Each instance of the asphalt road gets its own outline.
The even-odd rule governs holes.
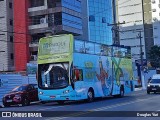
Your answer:
[[[29,106],[21,107],[23,106],[15,106],[4,108],[0,108],[0,111],[10,111],[14,112],[18,111],[22,113],[25,113],[26,111],[30,111],[38,113],[38,112],[42,113],[43,118],[37,118],[35,119],[56,120],[63,120],[61,119],[70,120],[85,120],[106,120],[110,119],[115,120],[143,120],[143,119],[148,120],[159,120],[160,118],[160,94],[152,94],[148,95],[147,96],[146,91],[137,91],[126,95],[122,98],[115,98],[111,97],[109,98],[98,99],[91,103],[85,103],[84,101],[74,102],[68,102],[63,105],[59,105],[55,102],[46,104],[34,103]],[[45,115],[54,116],[56,117],[44,117]],[[12,118],[12,119],[16,120],[19,119],[23,119],[19,118],[15,117],[17,118]],[[2,118],[4,119],[8,119],[10,120],[11,118]],[[30,120],[36,118],[28,118]],[[147,117],[148,116],[152,116],[153,117]],[[155,116],[154,118],[153,116],[154,114]],[[146,117],[142,117],[145,116],[147,116]],[[26,118],[24,118],[24,119],[28,119]]]

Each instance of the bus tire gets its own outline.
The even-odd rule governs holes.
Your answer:
[[[147,94],[150,94],[150,91],[147,91]]]
[[[43,104],[47,103],[44,101],[39,102],[42,104]]]
[[[88,93],[87,94],[87,102],[93,102],[94,98],[94,93],[93,89],[89,89]]]

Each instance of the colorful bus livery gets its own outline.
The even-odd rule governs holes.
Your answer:
[[[49,37],[43,38],[39,41],[38,62],[38,77],[39,97],[40,101],[44,102],[51,101],[56,101],[61,104],[69,100],[86,100],[86,99],[90,102],[94,100],[94,98],[99,97],[104,97],[117,95],[122,96],[126,93],[133,91],[133,81],[132,62],[130,56],[130,49],[123,47],[110,46],[86,41],[74,40],[72,35],[57,35]]]

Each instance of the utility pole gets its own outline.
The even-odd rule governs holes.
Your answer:
[[[145,84],[144,71],[143,58],[144,53],[143,50],[142,46],[143,48],[142,41],[142,36],[141,32],[143,31],[136,31],[139,32],[137,38],[139,38],[140,42],[140,54],[141,66],[141,70],[140,68],[141,72],[141,78],[142,88],[145,89],[146,89]]]
[[[111,26],[112,26],[112,32],[114,37],[113,44],[118,44],[119,46],[120,42],[119,37],[119,32],[123,32],[119,30],[119,25],[124,24],[125,24],[125,21],[121,22],[120,24],[120,22],[112,24],[107,23],[109,24],[106,25]]]
[[[143,68],[143,57],[144,53],[142,47],[143,47],[142,42],[142,37],[141,32],[143,31],[137,31],[139,32],[137,38],[141,39],[140,40],[140,55],[142,70]]]

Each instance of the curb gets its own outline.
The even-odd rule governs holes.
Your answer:
[[[140,88],[135,88],[134,91],[138,91],[143,90],[142,87]]]

